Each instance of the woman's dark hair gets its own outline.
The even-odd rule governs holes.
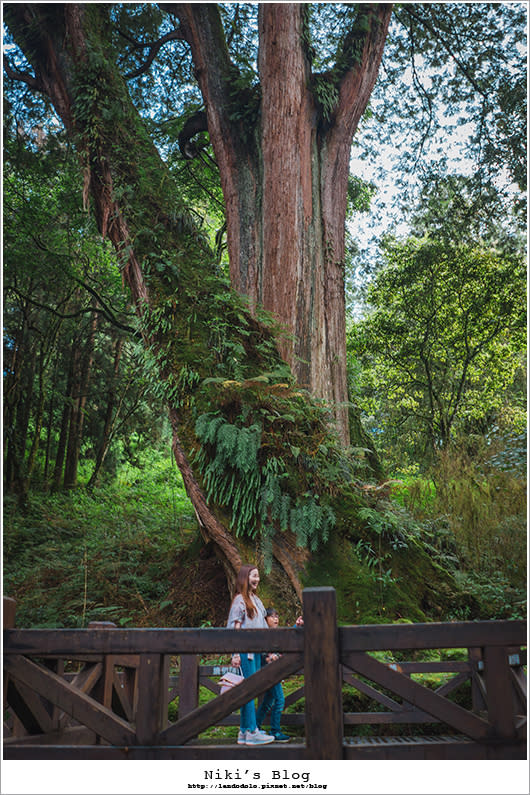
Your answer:
[[[251,571],[258,568],[255,565],[245,564],[240,569],[236,578],[235,593],[242,595],[244,601],[247,614],[251,620],[254,616],[256,609],[252,602],[249,591],[249,576]]]

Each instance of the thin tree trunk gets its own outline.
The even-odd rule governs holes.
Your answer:
[[[62,477],[70,423],[70,417],[72,410],[72,400],[74,381],[74,364],[76,348],[76,340],[74,339],[71,346],[68,364],[66,387],[64,397],[58,443],[56,452],[52,486],[53,492],[60,488]]]
[[[110,387],[107,394],[107,404],[101,442],[98,448],[94,469],[87,485],[88,490],[93,488],[96,484],[99,473],[105,459],[112,437],[112,429],[115,421],[114,412],[116,401],[116,385],[118,381],[119,369],[123,345],[123,338],[116,339],[113,369],[113,375]]]
[[[5,370],[3,416],[4,454],[4,484],[6,491],[11,492],[15,490],[15,483],[21,466],[15,461],[19,455],[16,433],[17,414],[21,409],[24,391],[25,366],[30,353],[27,349],[27,319],[28,306],[26,303],[20,310],[21,321],[16,330],[11,347],[5,350]]]
[[[55,401],[57,386],[57,379],[59,363],[59,357],[57,347],[55,353],[55,361],[52,381],[50,391],[50,396],[48,412],[48,419],[46,433],[46,447],[43,480],[47,485],[48,482],[48,476],[50,464],[51,450],[51,444],[53,432]]]
[[[82,352],[76,352],[74,361],[76,392],[70,419],[70,424],[64,474],[64,489],[75,488],[77,481],[77,473],[84,421],[86,403],[92,368],[95,336],[97,327],[97,314],[93,312],[89,334]]]
[[[78,344],[74,344],[72,355],[72,388],[70,394],[70,399],[71,403],[68,418],[68,428],[65,449],[64,469],[63,478],[63,488],[67,489],[75,486],[75,474],[77,470],[76,449],[78,446],[78,422],[79,406],[81,387],[81,354]]]
[[[14,421],[11,449],[12,457],[12,489],[17,494],[21,506],[25,502],[27,495],[27,486],[25,474],[26,454],[26,448],[33,396],[36,367],[36,352],[30,349],[26,353],[27,357],[24,361],[21,377],[19,393]]]
[[[44,353],[41,349],[38,378],[39,387],[38,400],[34,412],[34,425],[35,425],[32,443],[28,455],[25,470],[25,491],[28,491],[35,466],[39,447],[43,423],[45,396],[45,366]]]

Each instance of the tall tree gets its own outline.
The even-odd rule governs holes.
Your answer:
[[[230,580],[241,559],[240,548],[226,528],[230,520],[235,536],[252,540],[259,531],[298,589],[297,574],[306,552],[328,537],[334,506],[347,514],[359,496],[352,487],[351,464],[334,448],[325,411],[290,382],[258,304],[270,309],[295,337],[278,343],[300,382],[334,405],[341,442],[348,441],[344,338],[344,220],[351,139],[375,83],[392,5],[339,6],[345,12],[331,68],[313,74],[304,5],[264,4],[259,7],[259,86],[234,66],[217,7],[212,4],[160,4],[164,11],[177,13],[181,24],[163,37],[166,41],[185,38],[192,50],[195,71],[205,101],[207,125],[221,173],[226,208],[232,284],[251,299],[251,316],[226,288],[216,272],[214,258],[179,199],[178,192],[133,103],[117,65],[119,54],[111,36],[110,7],[103,4],[6,4],[5,20],[34,71],[8,66],[8,74],[49,97],[79,151],[84,171],[86,199],[90,193],[100,230],[114,244],[139,317],[146,344],[146,365],[156,371],[170,406],[176,457],[205,535],[216,544]],[[152,63],[163,39],[152,46],[146,63]]]
[[[55,6],[13,4],[6,9],[6,20],[34,68],[34,75],[10,72],[49,97],[78,148],[84,164],[86,190],[90,189],[101,234],[110,238],[122,258],[123,271],[144,326],[146,341],[160,351],[161,336],[151,317],[158,299],[155,275],[178,270],[175,264],[166,262],[170,251],[181,252],[176,259],[192,261],[211,256],[182,215],[177,219],[178,197],[166,188],[167,172],[130,100],[124,84],[112,60],[113,52],[108,37],[108,8],[70,4]],[[385,24],[377,24],[378,13],[387,22],[391,7],[366,8],[344,55],[345,63],[338,82],[349,95],[348,111],[340,116],[341,135],[328,132],[323,169],[330,174],[327,185],[330,192],[334,175],[340,217],[345,211],[350,137],[368,99],[383,47]],[[333,294],[339,301],[328,307],[329,324],[336,323],[344,330],[344,304],[342,272],[343,225],[340,221],[338,238],[331,239],[337,222],[331,216],[331,196],[321,199],[317,183],[315,192],[312,187],[310,147],[304,150],[305,174],[301,192],[295,164],[298,135],[290,131],[290,158],[293,171],[288,181],[296,195],[296,217],[306,218],[299,228],[310,222],[319,226],[318,247],[322,254],[325,240]],[[261,22],[268,45],[260,57],[262,68],[271,70],[271,86],[280,79],[280,54],[296,40],[297,94],[280,113],[287,131],[290,115],[300,97],[305,105],[305,133],[316,147],[316,105],[304,87],[308,74],[302,41],[302,16],[298,6],[272,6],[277,21],[265,14]],[[214,541],[224,559],[231,578],[240,561],[239,551],[202,496],[177,435],[177,411],[173,409],[176,457],[204,528]],[[179,9],[198,56],[205,44],[194,13],[204,14],[200,27],[211,36],[216,25],[218,44],[224,44],[216,7],[200,4]],[[224,139],[231,152],[230,158],[248,162],[255,145],[244,141],[243,124],[220,133],[219,146]],[[269,202],[276,203],[274,218],[282,217],[281,203],[268,174],[275,166],[273,123],[268,119],[269,132],[265,135]],[[228,101],[226,79],[233,76],[227,65],[222,74],[212,67],[209,78],[217,80],[217,102]],[[287,25],[282,49],[276,50],[271,25]],[[216,123],[229,122],[229,116],[211,103],[211,136]],[[293,216],[282,234],[281,248],[286,252],[293,221]],[[287,569],[291,565],[277,543],[276,555]],[[223,46],[211,51],[211,58],[228,57]],[[327,207],[327,220],[319,208],[314,221],[312,205]],[[237,192],[242,202],[249,194],[241,185]],[[336,356],[328,349],[328,364],[334,367]],[[312,283],[320,290],[323,272]],[[267,206],[264,221],[271,217],[272,207]],[[343,438],[347,424],[347,409],[341,406],[345,419]],[[344,334],[335,338],[344,349]],[[344,389],[340,401],[346,402],[344,361]],[[323,293],[320,298],[322,318],[325,301]],[[237,285],[246,293],[248,283]],[[249,220],[255,213],[255,208],[245,216]],[[230,234],[231,247],[237,238]],[[312,238],[308,234],[304,249]],[[328,289],[328,304],[333,299]]]
[[[453,242],[441,237],[411,238],[405,242],[387,241],[385,248],[386,263],[370,286],[367,296],[370,307],[365,318],[352,327],[350,344],[365,361],[369,395],[381,395],[386,408],[379,407],[378,415],[387,414],[387,424],[403,437],[407,430],[417,433],[429,459],[435,451],[448,446],[460,427],[478,426],[485,417],[493,416],[502,404],[505,390],[512,383],[524,346],[525,309],[524,294],[524,259],[519,255],[502,254],[495,250]],[[417,458],[423,458],[424,452],[417,450]]]
[[[285,3],[260,4],[258,15],[259,48],[258,63],[259,85],[251,85],[231,59],[217,4],[170,4],[180,20],[183,36],[189,42],[206,111],[207,127],[219,167],[225,201],[231,282],[237,291],[249,297],[252,306],[263,305],[284,325],[288,333],[280,342],[280,351],[290,365],[298,383],[335,406],[339,436],[345,445],[349,443],[345,346],[344,237],[350,152],[353,135],[367,104],[377,76],[393,4],[361,4],[350,17],[333,68],[323,75],[312,74],[308,10],[303,4]]]

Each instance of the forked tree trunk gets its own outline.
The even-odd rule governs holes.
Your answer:
[[[364,111],[377,76],[392,9],[392,4],[368,4],[359,8],[365,16],[365,30],[358,34],[357,48],[346,70],[336,78],[338,98],[333,114],[324,119],[311,90],[311,70],[304,39],[304,4],[291,3],[264,3],[259,5],[259,70],[261,94],[261,112],[252,117],[251,108],[257,96],[241,91],[237,100],[247,112],[241,121],[234,121],[233,68],[229,58],[222,25],[216,4],[168,4],[178,15],[191,50],[206,108],[209,134],[219,166],[226,207],[228,245],[232,286],[250,299],[251,306],[264,305],[288,331],[278,344],[298,383],[334,406],[338,434],[345,447],[350,443],[346,367],[344,272],[345,242],[344,236],[350,152],[353,135]]]

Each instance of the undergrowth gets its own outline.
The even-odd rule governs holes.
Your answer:
[[[120,626],[162,625],[171,605],[168,600],[169,575],[176,556],[195,532],[196,522],[179,474],[168,453],[150,451],[146,460],[139,462],[142,468],[128,464],[122,466],[116,479],[107,485],[89,492],[83,488],[56,494],[30,492],[26,512],[22,514],[8,495],[4,501],[4,594],[17,600],[17,625],[24,627],[84,627],[92,620],[109,620]]]
[[[460,594],[459,603],[450,610],[447,619],[459,620],[525,618],[527,602],[527,546],[525,453],[519,450],[516,461],[514,447],[491,444],[486,438],[471,455],[465,445],[454,445],[439,454],[435,465],[428,476],[411,478],[393,487],[393,500],[406,508],[415,519],[423,545],[453,575]]]

